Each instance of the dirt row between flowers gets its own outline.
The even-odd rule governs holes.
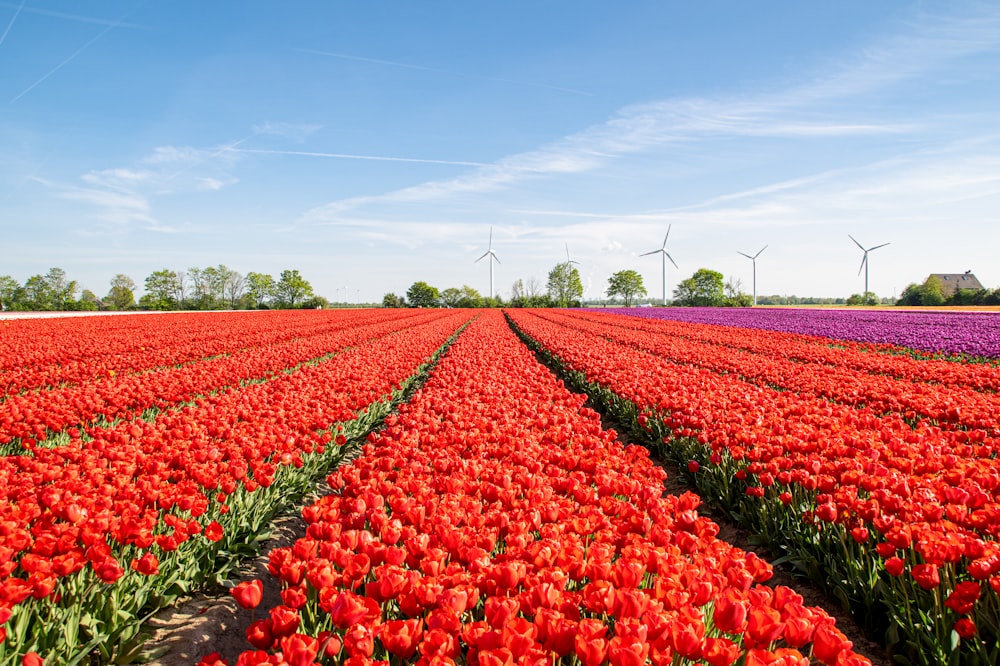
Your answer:
[[[147,644],[143,660],[155,665],[193,664],[209,652],[219,652],[221,657],[233,663],[249,646],[245,635],[247,628],[256,617],[249,611],[241,610],[225,589],[213,589],[188,599],[157,614],[149,624],[148,630],[153,634]],[[877,666],[888,666],[892,663],[885,655],[885,648],[864,634],[851,617],[840,605],[808,581],[794,576],[790,569],[779,565],[774,567],[775,577],[767,584],[788,586],[803,596],[806,604],[820,608],[836,619],[838,628],[852,641],[857,652],[867,657]],[[244,565],[240,572],[240,580],[259,579],[264,582],[264,598],[261,608],[272,607],[280,603],[279,582],[267,572],[268,554],[275,549],[289,546],[305,534],[305,523],[299,514],[301,506],[274,522],[271,538],[263,545],[260,556]],[[699,512],[720,525],[718,538],[770,561],[771,556],[767,549],[756,544],[753,536],[706,503],[699,507]],[[665,494],[678,495],[695,490],[685,482],[683,472],[671,463],[660,460],[660,464],[668,474],[664,488]],[[615,430],[620,441],[627,445],[631,445],[631,438],[617,422],[589,400],[587,406],[602,414],[603,427]],[[331,491],[325,484],[321,484],[302,506]],[[349,464],[353,457],[348,457],[340,464]]]

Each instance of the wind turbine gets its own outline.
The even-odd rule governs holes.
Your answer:
[[[669,225],[661,248],[653,251],[641,254],[640,256],[646,256],[661,253],[662,255],[662,270],[663,292],[663,299],[662,304],[666,306],[665,265],[668,258],[674,266],[679,269],[676,263],[665,249],[667,241],[672,225]]]
[[[489,257],[490,269],[490,299],[493,299],[493,261],[500,263],[498,258],[492,248],[492,225],[490,231],[488,250],[473,263],[477,263],[483,259]]]
[[[762,249],[752,256],[745,253],[739,252],[737,253],[752,260],[753,264],[753,305],[756,306],[757,302],[756,277],[756,258],[766,249],[767,245],[765,245]]]
[[[868,253],[874,250],[890,244],[889,242],[865,249],[852,235],[848,234],[849,238],[862,250],[864,254],[859,270],[859,276],[864,269],[865,277],[865,287],[863,297],[863,299],[866,299],[869,292],[868,283]]]
[[[568,243],[566,243],[566,250],[567,264],[574,264],[579,265],[579,262],[576,261],[571,259],[568,247]]]

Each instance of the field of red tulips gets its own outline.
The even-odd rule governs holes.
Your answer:
[[[698,512],[702,499],[722,508],[765,540],[777,558],[825,586],[905,664],[992,664],[1000,662],[1000,368],[995,364],[936,358],[892,347],[787,333],[582,311],[534,310],[489,311],[373,310],[175,314],[0,322],[0,666],[129,663],[143,650],[143,624],[152,612],[197,589],[226,583],[240,605],[257,614],[238,664],[580,664],[584,666],[865,664],[830,616],[772,580],[772,565],[717,538],[719,527]],[[274,515],[289,508],[326,476],[334,492],[304,508],[306,536],[271,553],[269,570],[282,587],[280,606],[260,609],[261,581],[229,582],[240,562],[255,552]],[[650,455],[676,460],[701,496],[664,494],[664,473]],[[639,445],[623,445],[586,400],[611,414]],[[225,663],[208,654],[202,664]]]
[[[662,664],[865,664],[829,617],[788,588],[763,585],[773,575],[768,563],[715,538],[719,527],[698,513],[696,495],[663,495],[664,474],[642,446],[623,446],[579,394],[571,393],[516,337],[497,311],[487,311],[474,321],[445,354],[425,385],[368,441],[358,459],[328,477],[336,492],[303,509],[308,534],[292,546],[272,552],[269,569],[282,582],[282,604],[265,610],[247,633],[253,648],[239,657],[238,664],[390,663],[547,664],[619,665]],[[250,609],[260,602],[260,581],[245,581],[232,590],[240,604]],[[202,664],[222,663],[212,654]]]
[[[1000,656],[1000,545],[1000,464],[997,459],[1000,368],[996,366],[912,357],[903,350],[799,335],[580,312],[512,311],[508,314],[521,333],[565,371],[566,377],[640,432],[658,451],[684,465],[703,497],[722,503],[734,515],[768,539],[773,551],[825,585],[875,631],[884,631],[893,652],[909,664],[995,664]]]
[[[3,381],[7,389],[0,407],[0,437],[6,454],[0,457],[0,664],[15,664],[42,654],[47,664],[126,663],[141,647],[140,627],[145,615],[199,585],[224,578],[266,528],[271,516],[308,490],[340,459],[341,444],[364,436],[386,413],[471,317],[469,313],[439,311],[398,313],[368,312],[208,314],[59,321],[17,321],[3,324]],[[53,354],[62,344],[67,351],[65,363]]]

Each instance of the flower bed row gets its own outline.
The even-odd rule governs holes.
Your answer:
[[[922,365],[974,368],[980,384],[1000,387],[1000,372],[996,367],[941,361],[916,361],[911,358],[881,355],[854,349],[826,349],[824,353],[803,354],[807,349],[800,336],[734,328],[711,330],[711,342],[703,342],[705,326],[643,321],[633,328],[634,319],[553,311],[544,315],[551,321],[633,346],[678,364],[703,368],[718,374],[734,374],[744,381],[830,400],[841,404],[865,408],[876,413],[897,412],[910,421],[926,418],[943,428],[977,431],[999,445],[1000,425],[995,416],[1000,412],[1000,393],[959,383],[949,383],[945,375],[928,382],[927,368],[920,368],[921,372],[910,372],[911,368]],[[869,359],[867,363],[859,362],[858,357]],[[855,368],[868,365],[863,371]]]
[[[655,308],[609,310],[632,316],[669,319],[682,322],[711,324],[806,334],[829,338],[905,347],[935,354],[939,353],[1000,359],[1000,318],[994,313],[857,310],[808,308]]]
[[[648,436],[648,441],[690,468],[703,496],[715,499],[770,539],[772,545],[805,571],[820,578],[871,625],[888,616],[888,642],[910,663],[995,663],[999,652],[1000,578],[1000,467],[993,446],[984,445],[976,431],[946,430],[922,423],[913,427],[897,414],[882,414],[817,398],[741,381],[738,377],[671,362],[644,350],[595,333],[559,325],[531,311],[508,313],[521,331],[552,355],[572,379]]]
[[[335,471],[328,479],[335,492],[303,510],[308,533],[292,546],[272,552],[269,569],[282,582],[282,603],[248,629],[252,649],[239,656],[238,664],[525,664],[579,663],[585,666],[657,664],[865,664],[827,614],[809,606],[791,589],[762,585],[773,575],[768,564],[715,538],[719,527],[697,513],[698,497],[663,495],[664,475],[641,446],[623,447],[578,394],[571,393],[519,343],[498,312],[488,311],[471,324],[444,356],[423,388],[373,435],[356,461]],[[232,591],[242,606],[259,604],[260,581],[246,581]],[[204,657],[202,664],[222,663],[216,654]]]
[[[301,337],[277,341],[175,366],[155,368],[129,374],[117,374],[64,387],[12,396],[0,403],[0,452],[15,453],[39,445],[65,444],[69,437],[89,437],[92,429],[116,420],[141,418],[144,411],[151,408],[164,409],[190,401],[196,397],[246,382],[263,380],[277,372],[291,369],[300,364],[340,351],[364,341],[374,339],[432,319],[436,315],[425,313],[412,317],[373,316],[365,311],[349,311],[332,320],[324,316],[323,323],[335,324],[305,333],[298,327]],[[201,345],[201,351],[216,353],[236,343],[227,337],[214,346]],[[54,437],[72,425],[77,429],[61,438]],[[147,323],[155,326],[162,323],[162,317],[147,318]],[[214,323],[206,317],[205,324]]]
[[[49,663],[74,664],[93,659],[124,661],[142,644],[138,632],[145,612],[163,605],[201,583],[224,576],[261,533],[273,513],[302,494],[337,461],[347,437],[361,437],[420,374],[420,370],[469,318],[468,313],[441,311],[428,322],[373,341],[361,343],[339,355],[274,376],[267,381],[222,391],[179,409],[163,411],[150,418],[92,430],[92,440],[0,458],[0,664],[17,664],[24,653],[41,653]]]
[[[178,365],[234,352],[351,328],[359,324],[384,321],[389,317],[384,311],[310,311],[178,313],[116,317],[99,317],[13,320],[0,323],[0,399],[29,390],[77,383]]]

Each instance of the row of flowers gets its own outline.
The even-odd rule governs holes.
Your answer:
[[[385,314],[378,311],[332,311],[199,312],[107,317],[19,319],[0,322],[0,336],[4,340],[0,352],[0,398],[29,390],[77,383],[182,364],[217,355],[266,346],[353,326],[364,320],[385,320]]]
[[[793,334],[777,334],[744,329],[640,319],[617,319],[614,326],[607,326],[607,315],[565,314],[555,311],[545,315],[552,321],[631,345],[678,364],[706,369],[714,373],[734,374],[745,381],[830,400],[845,405],[865,407],[876,413],[897,412],[910,420],[927,419],[944,428],[983,431],[977,435],[993,440],[1000,435],[1000,424],[995,417],[1000,411],[1000,374],[995,366],[966,364],[937,360],[918,361],[906,356],[877,354],[855,348],[836,349],[817,345],[814,340]]]
[[[876,624],[878,616],[890,616],[889,641],[913,663],[948,663],[960,653],[963,663],[991,663],[1000,650],[997,627],[1000,553],[996,538],[1000,528],[1000,473],[994,447],[980,440],[981,431],[945,430],[923,422],[912,426],[900,414],[887,414],[743,381],[737,376],[671,362],[634,345],[615,341],[619,326],[629,326],[629,320],[609,315],[602,331],[563,326],[544,313],[510,312],[519,329],[554,357],[577,383],[644,432],[654,446],[665,441],[664,452],[687,465],[702,494],[722,503],[770,539],[806,572],[823,577],[835,593]]]
[[[239,656],[237,664],[448,664],[579,663],[585,666],[659,664],[866,664],[825,612],[805,605],[801,596],[786,587],[763,585],[773,574],[768,563],[717,539],[718,525],[699,515],[696,495],[663,495],[664,474],[643,447],[622,445],[580,395],[571,393],[517,340],[499,312],[484,312],[452,345],[422,389],[367,442],[359,458],[328,477],[334,493],[303,509],[307,536],[271,554],[269,570],[282,583],[281,603],[251,625],[247,637],[253,648]],[[261,581],[246,581],[233,588],[234,597],[247,609],[260,604]],[[212,653],[201,664],[226,663]]]
[[[747,308],[731,309],[709,308],[657,308],[653,309],[621,309],[612,311],[633,316],[668,319],[682,322],[712,324],[801,334],[884,345],[894,345],[935,354],[964,355],[994,359],[1000,358],[1000,319],[993,313],[859,310],[804,308]]]
[[[261,381],[280,371],[289,371],[299,365],[352,346],[432,319],[435,315],[425,313],[412,317],[395,317],[382,311],[341,312],[334,318],[327,316],[307,327],[293,320],[290,332],[250,335],[241,343],[235,337],[241,330],[229,330],[212,345],[211,338],[218,323],[209,314],[202,317],[207,329],[200,332],[201,344],[186,348],[189,353],[195,349],[203,356],[179,365],[167,365],[168,353],[156,359],[142,357],[158,365],[143,368],[134,365],[139,371],[114,373],[74,384],[10,396],[0,403],[0,447],[10,453],[30,449],[40,443],[51,446],[65,443],[71,438],[92,436],[90,431],[115,420],[141,418],[144,410],[169,408],[209,393],[250,381]],[[80,362],[75,366],[84,375],[93,375],[108,364],[104,359],[95,359],[92,364]],[[147,318],[147,324],[152,331],[170,323],[163,317]]]
[[[439,311],[428,320],[373,340],[362,341],[338,354],[253,384],[234,386],[180,407],[90,431],[91,440],[74,439],[68,444],[0,458],[0,664],[14,663],[25,653],[40,653],[48,663],[78,663],[95,655],[105,660],[124,661],[141,642],[138,633],[145,611],[165,604],[206,580],[223,578],[265,528],[274,512],[312,487],[340,457],[347,438],[362,437],[420,375],[421,369],[470,317],[467,313]]]

